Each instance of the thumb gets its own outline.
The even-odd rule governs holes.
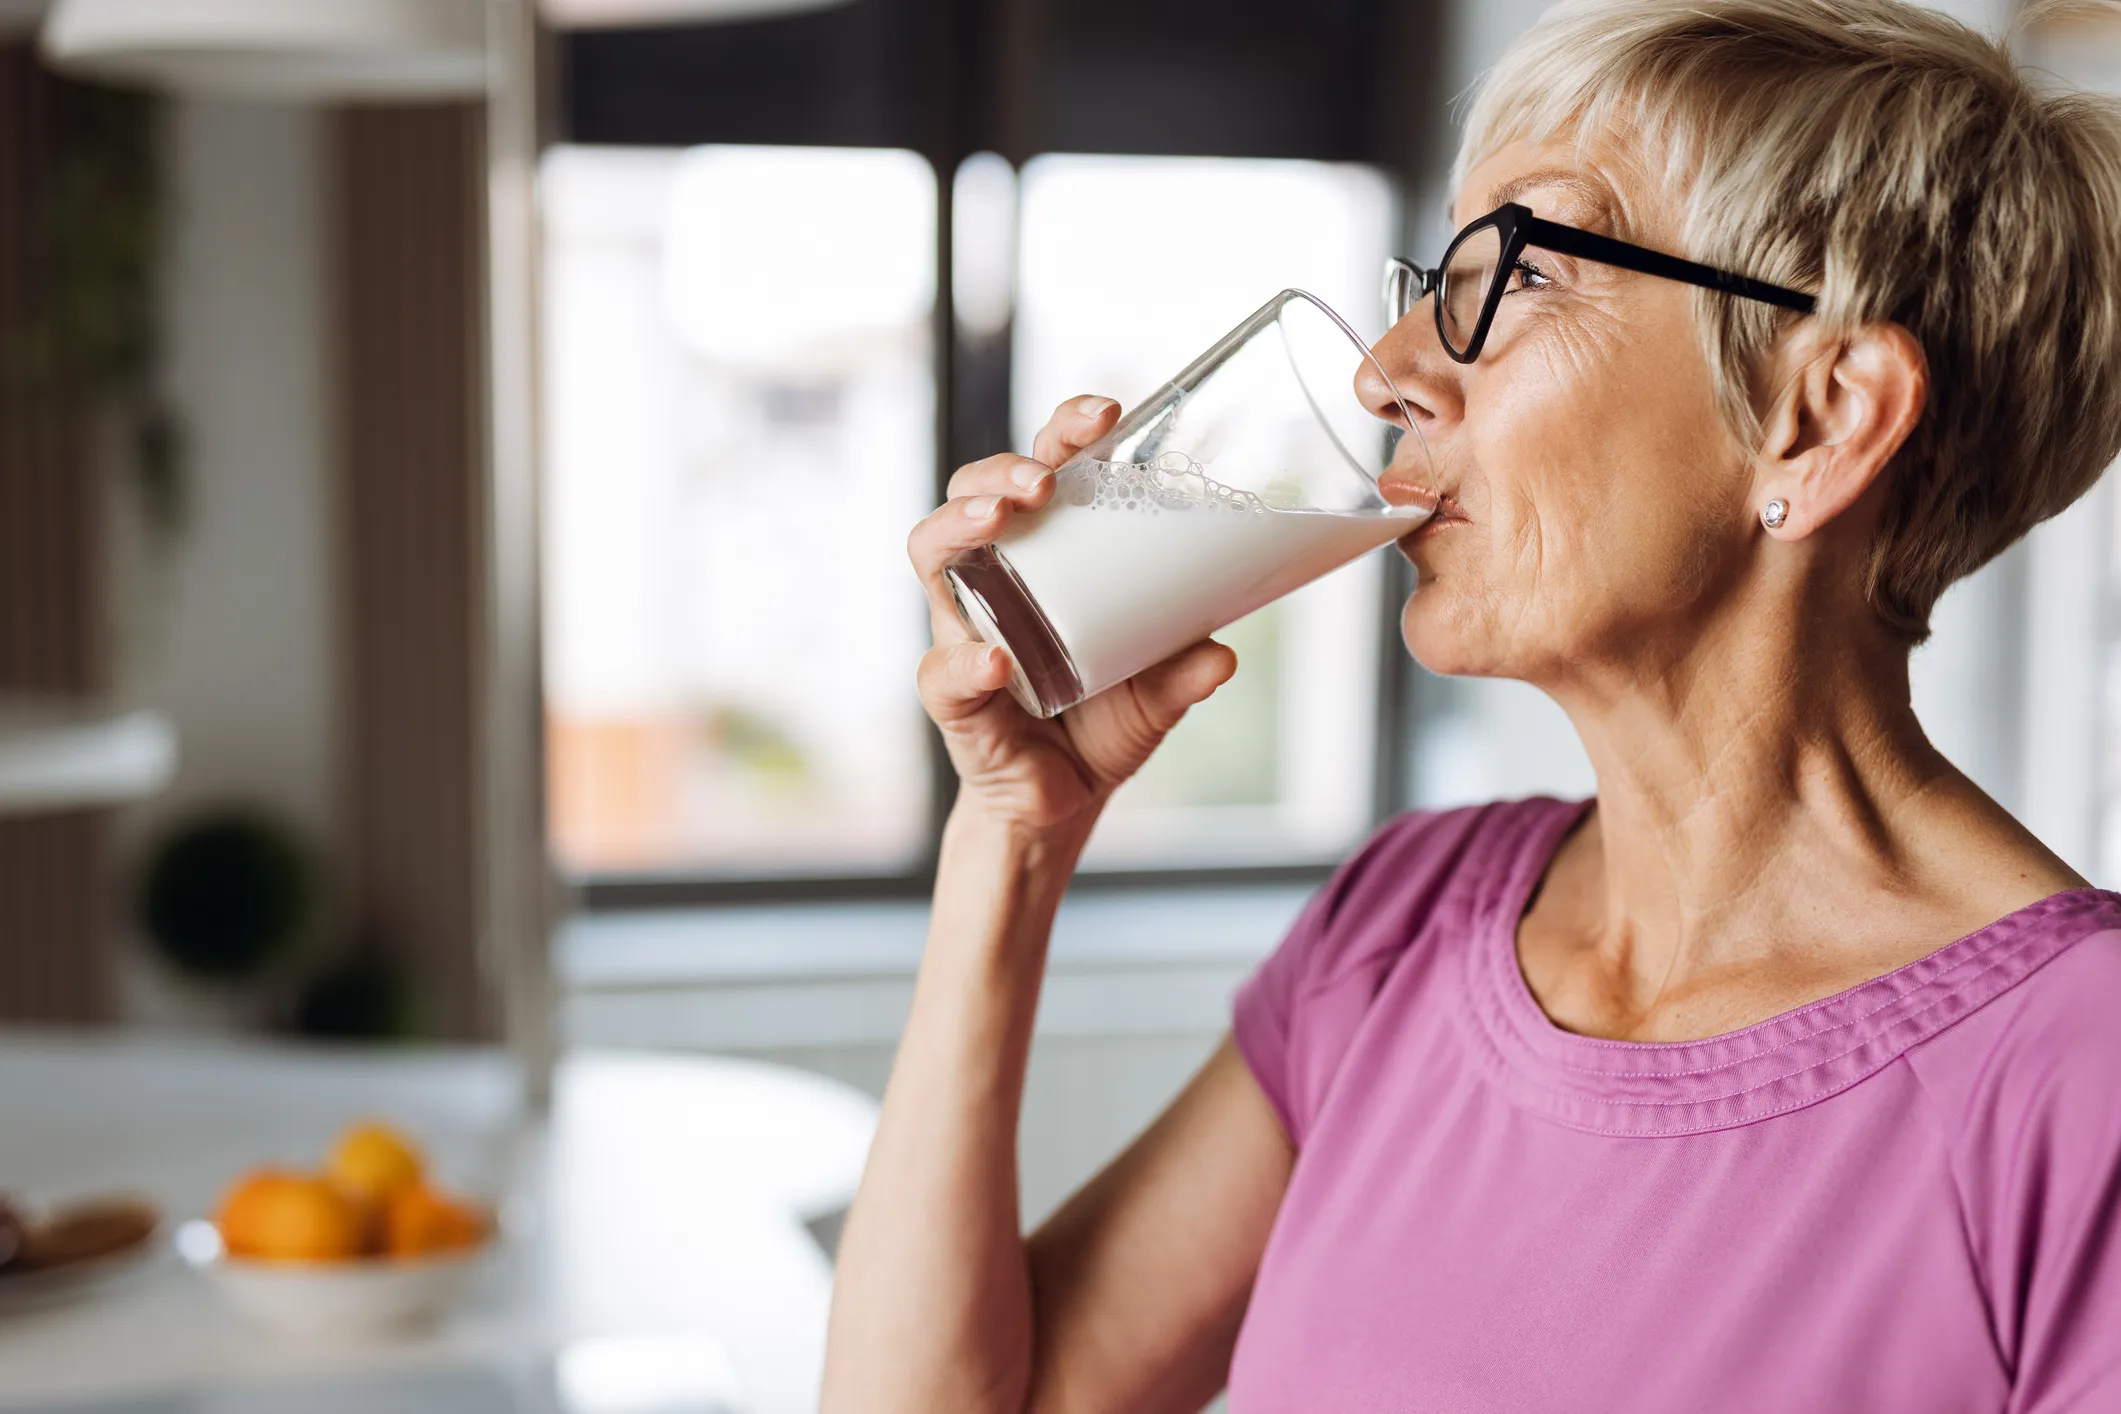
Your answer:
[[[1225,646],[1203,640],[1059,717],[1092,777],[1109,789],[1135,772],[1189,708],[1212,694],[1236,669],[1236,655]]]
[[[1159,734],[1169,731],[1193,705],[1205,700],[1233,676],[1238,664],[1234,650],[1212,640],[1203,640],[1143,672],[1133,680],[1136,697],[1148,725]]]

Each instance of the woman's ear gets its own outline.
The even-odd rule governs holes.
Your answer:
[[[1916,426],[1927,400],[1927,359],[1915,338],[1899,324],[1875,323],[1836,333],[1801,329],[1782,351],[1785,376],[1766,418],[1754,493],[1756,515],[1778,501],[1784,513],[1767,531],[1779,539],[1804,539],[1842,514],[1876,484],[1892,458]]]

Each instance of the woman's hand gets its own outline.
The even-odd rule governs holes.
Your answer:
[[[961,783],[959,801],[1005,823],[1040,829],[1089,822],[1114,788],[1135,772],[1188,708],[1212,694],[1236,669],[1234,652],[1205,640],[1049,721],[1027,714],[1004,689],[1011,671],[1005,651],[979,643],[959,618],[942,568],[958,551],[995,541],[1017,512],[1043,507],[1055,491],[1054,469],[1105,433],[1117,419],[1118,405],[1108,398],[1084,397],[1062,403],[1035,440],[1032,458],[1003,453],[958,469],[950,482],[950,500],[915,526],[907,549],[928,593],[935,646],[922,658],[917,681],[924,706],[940,729]]]

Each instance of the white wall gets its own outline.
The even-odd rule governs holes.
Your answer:
[[[2094,883],[2111,885],[2117,843],[2107,797],[2113,764],[2106,760],[2107,679],[2110,648],[2111,557],[2116,527],[2114,473],[2110,471],[2077,505],[2035,530],[2026,545],[2026,615],[2019,689],[2021,709],[2021,794],[2014,808],[2022,822],[2069,864]]]
[[[1932,613],[1932,638],[1914,652],[1910,665],[1912,697],[1917,714],[1934,744],[1979,786],[2008,809],[2019,809],[2024,795],[2024,652],[2022,626],[2027,612],[2027,552],[2022,544],[1947,591]]]
[[[323,848],[330,838],[335,804],[334,611],[327,380],[329,270],[324,245],[321,125],[317,113],[298,108],[173,101],[164,141],[173,212],[165,285],[166,389],[188,436],[188,521],[178,540],[160,553],[131,526],[114,560],[123,692],[168,714],[179,736],[180,763],[175,782],[163,797],[126,812],[124,867],[164,823],[208,803],[237,798],[267,806]],[[154,1011],[152,991],[130,998],[134,1015]]]

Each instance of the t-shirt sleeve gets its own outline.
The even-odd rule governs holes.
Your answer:
[[[1404,815],[1388,823],[1311,898],[1280,944],[1238,990],[1233,1007],[1234,1042],[1292,1143],[1299,1148],[1384,977],[1413,940],[1440,890],[1447,886],[1477,824],[1477,811]]]
[[[1972,1092],[1956,1165],[2000,1343],[2013,1375],[2008,1414],[2082,1414],[2121,1409],[2121,1018],[2121,932],[2085,938],[2026,983],[2027,996]]]
[[[1329,883],[1310,899],[1282,941],[1241,986],[1233,1004],[1233,1037],[1239,1052],[1293,1144],[1300,1130],[1292,1101],[1289,1046],[1294,1012],[1300,1000],[1306,964],[1331,916],[1333,884]]]

